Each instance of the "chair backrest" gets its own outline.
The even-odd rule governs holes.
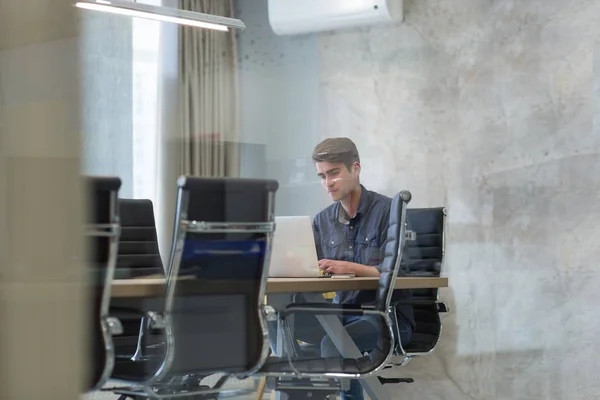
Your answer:
[[[445,240],[445,227],[446,209],[441,207],[435,208],[407,209],[407,223],[410,230],[416,234],[415,240],[407,242],[407,262],[409,270],[409,275],[428,276],[439,277],[443,269]],[[439,340],[441,332],[441,322],[437,303],[438,299],[438,289],[418,289],[412,291],[413,311],[416,325],[410,342],[403,346],[405,352],[412,353],[427,353],[434,349]]]
[[[406,218],[407,206],[412,197],[410,191],[401,191],[393,198],[390,211],[389,225],[387,235],[387,239],[384,248],[384,258],[381,271],[376,299],[376,308],[383,312],[387,312],[392,296],[395,281],[401,268],[404,257],[403,253],[405,249],[406,233]]]
[[[410,273],[424,275],[435,276],[439,276],[441,271],[444,255],[444,233],[446,209],[441,207],[435,208],[420,208],[407,210],[407,224],[409,229],[416,234],[416,239],[411,241],[407,242],[407,262]]]
[[[88,204],[86,236],[90,239],[88,255],[88,263],[91,267],[93,312],[89,314],[92,319],[92,357],[93,365],[88,388],[92,389],[102,386],[110,376],[114,363],[114,349],[108,319],[111,294],[110,290],[116,263],[119,233],[119,216],[117,199],[121,183],[120,179],[115,177],[87,177]]]
[[[386,315],[393,297],[395,281],[404,265],[403,264],[407,229],[406,226],[406,213],[408,204],[412,197],[410,191],[402,191],[394,196],[391,203],[389,222],[386,241],[384,245],[384,259],[382,265],[376,298],[375,308]],[[368,373],[381,367],[389,357],[394,347],[395,336],[393,332],[393,327],[388,326],[386,320],[380,319],[380,333],[376,347],[370,354],[371,365],[365,365],[363,370],[359,370],[361,374]]]
[[[132,275],[139,274],[143,274],[164,273],[163,264],[160,256],[154,212],[152,201],[147,199],[119,199],[119,203],[121,223],[121,236],[119,244],[119,254],[117,260],[117,269],[124,270],[130,270]]]
[[[160,256],[152,201],[147,199],[119,199],[121,229],[115,279],[125,279],[151,275],[164,275],[163,263]],[[140,326],[140,316],[146,311],[153,311],[162,310],[163,297],[138,299],[132,298],[111,299],[111,314],[120,318],[124,333],[114,340],[119,351],[126,351],[127,344],[136,345]],[[130,372],[140,372],[140,376],[151,375],[152,367],[144,368],[132,368],[133,363],[121,356],[117,361],[112,375],[123,375],[123,370]]]
[[[166,327],[172,331],[174,353],[167,349],[167,357],[160,375],[188,373],[222,373],[251,374],[261,367],[269,352],[264,314],[264,300],[272,235],[274,228],[274,212],[275,196],[278,186],[277,181],[224,178],[203,178],[181,177],[178,182],[178,191],[173,244],[167,275],[167,291],[164,314]]]

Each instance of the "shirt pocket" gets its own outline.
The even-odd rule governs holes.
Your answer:
[[[322,238],[321,245],[323,253],[323,257],[327,259],[342,259],[344,254],[344,249],[348,246],[344,246],[346,239],[343,235],[338,232],[332,232],[329,236]]]
[[[371,233],[373,234],[359,235],[357,238],[358,246],[360,250],[360,256],[362,264],[370,266],[375,266],[380,264],[383,260],[381,250],[381,246],[378,233]]]

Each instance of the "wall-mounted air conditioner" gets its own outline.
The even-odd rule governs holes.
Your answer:
[[[268,0],[268,11],[270,24],[274,32],[279,35],[302,34],[323,31],[329,31],[364,26],[368,26],[401,21],[403,17],[403,0]]]

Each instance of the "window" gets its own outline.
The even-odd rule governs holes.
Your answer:
[[[159,75],[159,59],[161,26],[160,22],[138,18],[133,18],[132,34],[133,48],[133,91],[132,95],[133,109],[133,197],[156,200],[158,188],[158,151],[160,114],[158,93]],[[161,0],[143,0],[144,4],[161,5]]]

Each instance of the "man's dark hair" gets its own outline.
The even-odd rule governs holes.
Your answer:
[[[348,138],[342,137],[336,138],[328,138],[318,144],[315,148],[312,155],[313,162],[343,163],[350,172],[353,164],[356,162],[360,163],[359,153],[356,146],[353,141]]]

